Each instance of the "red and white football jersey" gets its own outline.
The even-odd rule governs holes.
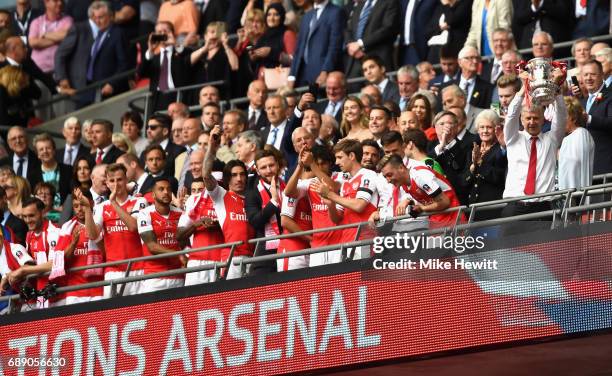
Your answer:
[[[318,181],[318,178],[302,179],[297,183],[298,193],[298,198],[307,197],[310,203],[313,229],[327,228],[337,226],[330,220],[328,206],[322,200],[318,193],[311,188],[311,185]],[[313,234],[311,244],[312,248],[341,243],[341,239],[342,231],[326,231]],[[342,182],[346,177],[341,173],[335,173],[331,176],[333,181]]]
[[[234,192],[225,190],[222,186],[217,185],[214,190],[209,193],[214,203],[214,206],[224,237],[226,243],[241,241],[244,243],[235,248],[234,256],[252,256],[254,247],[247,241],[255,237],[255,232],[251,225],[249,224],[245,210],[245,202],[244,197],[239,195]],[[225,261],[229,255],[229,249],[222,249],[221,260]]]
[[[29,230],[26,235],[26,244],[27,250],[31,256],[35,261],[37,265],[43,264],[49,261],[50,252],[55,250],[59,236],[60,229],[56,227],[48,220],[44,220],[43,223],[42,231],[37,233]],[[37,278],[37,289],[42,289],[48,283],[48,276],[41,276]]]
[[[367,204],[366,208],[360,213],[344,207],[340,205],[336,205],[338,211],[344,212],[341,224],[350,224],[368,221],[371,214],[377,210],[379,199],[378,189],[379,179],[377,173],[369,169],[361,168],[353,177],[343,182],[340,191],[340,196],[348,198],[365,200]],[[341,242],[354,242],[357,232],[357,227],[346,229],[342,232]],[[364,235],[367,230],[362,228],[361,234]],[[364,236],[359,237],[364,239]]]
[[[98,245],[93,241],[88,238],[86,229],[84,225],[80,225],[79,238],[71,257],[65,259],[65,264],[66,276],[62,278],[61,286],[74,286],[103,280],[103,276],[84,277],[85,270],[70,272],[68,270],[76,267],[87,266],[88,250],[93,249],[98,250]],[[103,296],[103,287],[72,291],[64,294],[64,296],[91,297]],[[72,219],[63,224],[61,231],[62,234],[72,234],[72,230],[75,223],[76,219]]]
[[[27,251],[23,246],[19,244],[11,243],[5,240],[4,242],[0,244],[2,247],[0,250],[0,277],[28,263],[31,264],[35,264],[34,259],[29,255]]]
[[[217,215],[215,210],[213,201],[207,191],[203,192],[190,196],[185,203],[185,209],[179,221],[178,227],[187,227],[201,218],[207,216],[217,221]],[[223,233],[220,228],[215,228],[211,229],[201,226],[194,231],[191,247],[198,248],[220,244],[224,243],[224,238]],[[213,249],[213,250],[190,253],[188,256],[190,260],[199,260],[220,261],[221,249]]]
[[[158,244],[163,247],[178,252],[181,248],[176,237],[179,219],[182,214],[181,210],[171,205],[169,215],[163,215],[156,211],[155,205],[151,205],[140,211],[138,218],[138,233],[141,234],[152,231],[155,235]],[[178,255],[173,257],[167,257],[159,259],[143,261],[144,274],[149,274],[181,268],[183,266]],[[143,254],[147,256],[153,255],[143,241],[142,246]],[[184,275],[177,275],[164,278],[184,278]]]
[[[304,197],[297,199],[284,196],[282,205],[281,216],[285,216],[294,220],[299,227],[301,231],[307,231],[313,228],[312,216],[310,203],[307,197]],[[278,251],[281,252],[281,250],[288,251],[294,251],[310,248],[310,243],[300,237],[295,237],[293,238],[281,239],[279,244]]]
[[[455,192],[451,185],[445,177],[434,170],[416,161],[413,164],[411,159],[409,162],[410,186],[408,188],[408,192],[413,199],[418,203],[422,205],[427,205],[432,203],[434,198],[443,192],[450,200],[450,207],[454,207],[461,206]],[[443,227],[452,225],[456,222],[458,211],[449,213],[433,214],[429,216],[430,227]]]
[[[109,200],[107,200],[95,206],[93,215],[95,223],[101,231],[104,241],[106,260],[108,262],[123,260],[143,256],[140,235],[135,231],[129,231],[126,225],[119,217]],[[139,211],[144,209],[149,205],[143,197],[136,198],[128,195],[127,200],[119,206],[137,220]],[[125,271],[128,264],[121,264],[105,268],[105,272],[114,271]],[[135,263],[132,268],[134,270],[142,269],[141,263]]]

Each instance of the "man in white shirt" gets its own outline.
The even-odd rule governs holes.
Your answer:
[[[535,106],[529,107],[522,105],[525,97],[525,84],[510,103],[504,126],[508,163],[508,173],[503,198],[521,197],[541,193],[552,192],[555,188],[555,176],[557,152],[565,133],[565,126],[567,118],[567,111],[562,95],[557,94],[552,105],[552,113],[551,132],[542,133],[542,127],[544,123],[544,108]],[[502,216],[507,217],[543,211],[551,209],[551,196],[547,197],[528,199],[510,203],[503,209]],[[553,79],[558,82],[563,78],[560,70],[553,70]],[[521,77],[524,81],[528,77],[526,72],[522,72]],[[520,131],[519,117],[524,129]]]

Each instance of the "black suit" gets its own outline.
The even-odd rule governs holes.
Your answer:
[[[595,99],[588,112],[591,118],[591,122],[586,127],[591,134],[595,142],[595,154],[593,172],[594,175],[612,172],[612,92],[610,87],[604,87],[601,93],[601,99]]]
[[[494,85],[484,80],[480,76],[476,76],[475,79],[474,87],[472,91],[472,96],[468,100],[469,104],[473,106],[481,108],[486,109],[490,108],[491,103],[494,89]],[[447,82],[441,85],[441,89],[442,89],[453,84],[455,84],[460,87],[461,80],[461,76],[456,80]],[[442,90],[440,90],[440,95],[441,97]]]
[[[400,98],[399,90],[398,85],[394,80],[389,77],[387,85],[386,85],[384,90],[382,93],[382,101],[384,102],[389,100],[399,104]]]
[[[50,90],[52,94],[57,94],[56,83],[50,75],[43,72],[30,57],[26,57],[20,66],[24,72],[28,74],[31,84],[31,85],[35,85],[34,80],[39,80]],[[9,65],[8,61],[3,61],[5,62],[0,62],[0,68]]]
[[[573,2],[565,0],[546,0],[536,12],[532,12],[532,0],[513,0],[514,6],[513,31],[516,35],[515,39],[518,43],[518,48],[530,48],[532,45],[532,38],[536,28],[536,24],[539,20],[540,30],[550,33],[555,43],[566,41],[571,38],[575,16]]]
[[[227,15],[229,5],[227,0],[209,0],[208,4],[202,13],[203,2],[196,6],[200,13],[200,18],[198,32],[199,36],[204,34],[209,23],[219,21],[225,21],[226,13]]]
[[[81,143],[80,142],[75,158],[73,158],[72,162],[81,157],[87,157],[89,160],[91,150],[87,147]],[[56,160],[61,163],[65,162],[64,161],[64,155],[66,150],[65,146],[64,148],[58,149],[56,152]]]
[[[9,212],[9,214],[5,223],[6,227],[10,228],[15,235],[16,239],[13,239],[12,243],[17,243],[25,246],[25,240],[28,229],[26,223],[22,220]]]
[[[87,72],[95,41],[89,21],[73,24],[64,40],[60,43],[55,56],[55,78],[59,81],[67,79],[74,89],[82,89],[90,83],[105,80],[114,75],[127,71],[129,67],[129,62],[126,55],[127,45],[121,29],[113,25],[108,29],[100,45],[98,53],[94,57],[93,73],[90,82],[87,78]],[[95,91],[91,90],[77,95],[77,106],[82,107],[94,102],[96,95]],[[128,89],[126,77],[107,82],[113,87],[113,96]]]
[[[374,55],[379,56],[385,63],[386,69],[389,73],[394,69],[393,58],[393,45],[398,34],[400,9],[398,0],[377,0],[375,4],[371,9],[365,25],[361,39],[364,45],[363,50],[366,55]],[[361,1],[353,10],[345,31],[345,43],[353,42],[358,40],[356,35],[361,14],[366,1]],[[362,76],[361,61],[353,58],[347,55],[346,69],[347,77],[357,77]]]
[[[178,155],[186,151],[185,147],[175,144],[171,141],[169,141],[165,148],[166,156],[166,168],[165,168],[167,176],[174,176],[175,170],[175,164],[174,162]]]
[[[467,205],[469,192],[463,183],[465,169],[470,167],[465,165],[466,164],[467,154],[465,144],[461,141],[457,139],[455,144],[449,149],[444,151],[439,155],[436,154],[434,148],[439,144],[438,140],[431,143],[429,155],[433,158],[440,164],[445,174],[455,191],[459,200],[462,205]]]
[[[176,100],[176,93],[172,93],[166,94],[158,90],[161,70],[161,58],[159,52],[148,59],[143,59],[140,69],[140,75],[146,77],[150,77],[150,82],[149,91],[153,93],[151,109],[154,111],[167,109],[168,105]],[[190,57],[192,50],[185,48],[179,52],[174,48],[171,56],[170,67],[170,74],[175,88],[188,85],[193,83],[193,69],[190,61]]]
[[[280,227],[281,219],[280,215],[281,209],[270,202],[266,206],[262,208],[262,199],[257,187],[260,177],[256,174],[248,178],[245,200],[245,210],[249,223],[255,230],[257,238],[265,236],[265,227],[270,221],[274,215],[282,234],[282,227]],[[267,262],[263,262],[252,264],[251,274],[255,275],[262,274],[266,274],[276,272],[276,262],[273,260]],[[276,253],[275,249],[268,252],[265,248],[265,243],[261,242],[253,255],[257,256]]]
[[[102,163],[105,164],[111,164],[116,162],[117,158],[124,154],[124,152],[119,149],[114,145],[113,144],[106,154],[102,159]],[[95,153],[89,155],[89,159],[90,163],[92,166],[96,165],[97,154]]]
[[[36,184],[43,180],[40,178],[42,178],[41,166],[40,162],[36,156],[35,153],[28,149],[28,163],[27,167],[26,178],[30,184],[31,188],[34,188]],[[14,153],[10,151],[9,156],[0,161],[0,165],[7,165],[13,168],[13,159]]]
[[[324,114],[327,107],[329,103],[329,99],[325,99],[325,100],[318,102],[314,105],[314,109],[320,114]],[[336,121],[340,124],[342,120],[343,110],[343,104],[337,111],[335,116],[334,117]],[[344,97],[343,102],[345,99]]]
[[[295,114],[292,114],[291,118],[287,120],[282,138],[280,150],[286,160],[288,168],[295,166],[297,159],[297,153],[294,148],[291,136],[293,132],[301,123],[301,119],[296,118]],[[261,129],[262,140],[265,145],[271,128],[271,124],[268,124],[265,128]]]
[[[447,42],[445,46],[452,49],[456,55],[467,38],[471,22],[472,0],[462,0],[456,2],[452,7],[448,5],[440,5],[436,7],[433,14],[429,18],[429,22],[425,31],[425,39],[428,40],[432,37],[442,33],[438,22],[443,14],[445,17],[445,22],[450,26]],[[426,60],[433,64],[439,63],[440,45],[436,46],[430,46]]]

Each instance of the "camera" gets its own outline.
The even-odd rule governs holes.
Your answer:
[[[20,286],[20,296],[23,301],[28,301],[37,299],[38,297],[42,297],[47,300],[57,295],[57,285],[53,283],[48,283],[42,290],[38,290],[27,281]]]
[[[309,83],[308,86],[308,92],[312,94],[314,96],[315,102],[318,98],[319,86],[316,82],[314,83]]]
[[[167,41],[168,37],[166,34],[152,34],[151,38],[151,42],[154,43],[158,43]]]

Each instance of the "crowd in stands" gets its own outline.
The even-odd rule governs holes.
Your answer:
[[[74,267],[237,242],[236,246],[134,263],[130,275],[148,274],[235,259],[340,244],[374,236],[374,230],[352,228],[248,244],[248,240],[360,222],[378,222],[401,214],[415,217],[401,222],[414,230],[447,226],[464,219],[448,208],[590,185],[594,175],[612,172],[612,50],[606,42],[594,42],[589,38],[610,33],[610,5],[604,0],[575,1],[555,0],[366,0],[342,2],[335,0],[248,0],[97,1],[44,0],[42,8],[34,8],[29,0],[18,0],[14,11],[0,11],[0,124],[11,126],[0,149],[1,274],[3,292],[16,291],[27,276],[50,273],[36,278],[40,289],[50,282],[65,286],[124,277],[127,264],[69,272]],[[30,137],[27,129],[40,122],[32,109],[36,100],[67,94],[78,109],[144,84],[152,93],[151,113],[126,110],[118,125],[106,119],[65,119],[61,149],[46,132]],[[558,87],[551,105],[538,106],[529,95],[529,74],[519,63],[532,57],[559,58],[552,44],[573,39],[570,67],[554,66],[551,79]],[[126,284],[125,295],[216,281],[213,269]],[[249,274],[256,275],[340,262],[338,250],[250,265]],[[512,216],[552,209],[551,197],[521,199],[500,210],[477,211],[475,221]],[[38,306],[55,306],[95,300],[112,295],[110,286],[60,294]],[[225,99],[245,96],[249,99],[243,108],[231,108]],[[202,87],[177,98],[174,88],[203,83]],[[241,277],[240,268],[232,264],[222,272],[226,279]],[[369,257],[369,247],[359,247],[355,258]],[[116,77],[134,67],[137,74]],[[517,48],[532,48],[524,57]]]

